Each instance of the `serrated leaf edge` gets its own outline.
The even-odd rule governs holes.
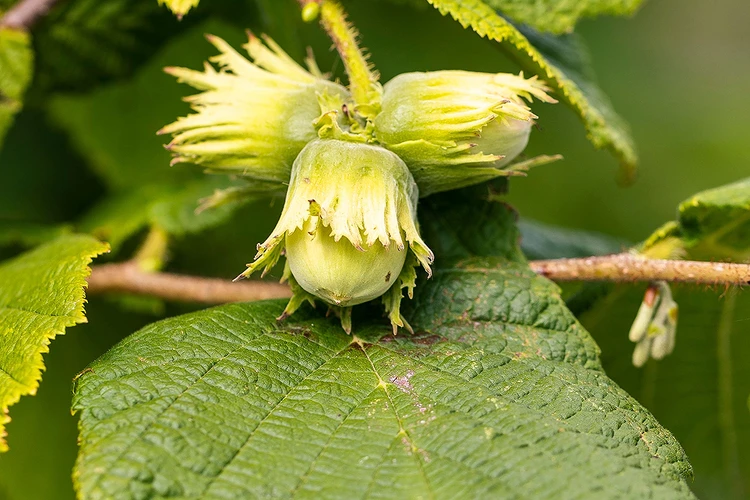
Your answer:
[[[45,369],[44,361],[42,355],[49,352],[49,345],[57,336],[65,334],[65,329],[86,322],[84,307],[86,302],[85,293],[87,286],[87,279],[91,273],[91,269],[89,265],[95,257],[109,251],[108,243],[97,242],[98,244],[88,251],[79,256],[83,261],[85,267],[82,273],[74,280],[77,288],[75,302],[70,314],[63,316],[55,316],[59,318],[67,318],[61,327],[52,329],[45,333],[43,339],[43,344],[38,352],[34,356],[34,361],[32,365],[34,369],[34,378],[30,385],[19,382],[19,387],[17,391],[13,391],[8,399],[0,405],[0,453],[7,452],[9,448],[6,440],[7,434],[6,426],[11,420],[9,413],[9,408],[18,402],[22,396],[35,395],[42,378],[42,373]],[[7,264],[23,258],[26,253],[17,258],[2,264]],[[10,308],[0,306],[0,310]],[[37,251],[39,247],[31,252]],[[91,238],[92,242],[97,241]],[[4,371],[1,366],[0,370]],[[9,373],[9,377],[13,378]]]

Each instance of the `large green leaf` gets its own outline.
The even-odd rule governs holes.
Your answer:
[[[4,438],[4,424],[9,421],[7,414],[8,407],[16,403],[22,395],[35,394],[44,366],[41,354],[47,352],[50,341],[56,336],[64,333],[65,328],[86,321],[83,311],[85,279],[89,272],[88,265],[93,257],[106,251],[106,245],[88,236],[73,235],[65,236],[0,265],[0,355],[0,451],[8,450]]]
[[[460,268],[438,272],[432,293],[420,297],[415,322],[421,333],[416,337],[389,337],[387,325],[360,327],[357,338],[344,335],[335,322],[309,317],[279,326],[274,318],[284,309],[280,302],[227,306],[160,322],[133,335],[87,369],[77,381],[74,408],[81,411],[81,449],[75,473],[81,498],[140,497],[160,498],[355,497],[436,497],[601,498],[602,491],[613,497],[692,498],[682,477],[690,472],[681,449],[669,433],[600,371],[595,345],[554,295],[555,287],[519,266],[496,260],[467,262]]]
[[[500,43],[503,49],[527,71],[537,74],[549,84],[559,99],[573,109],[583,121],[590,141],[598,148],[605,148],[612,152],[620,161],[623,174],[626,179],[632,177],[637,163],[637,156],[633,142],[627,127],[620,117],[614,112],[606,97],[596,85],[586,67],[581,64],[586,60],[580,57],[582,48],[579,40],[571,35],[559,38],[541,35],[528,29],[523,33],[500,15],[483,0],[426,0],[445,15],[449,14],[465,27],[470,27],[481,36]]]
[[[527,0],[486,0],[486,3],[512,18],[515,22],[525,24],[541,31],[559,34],[573,31],[577,22],[582,18],[603,15],[632,15],[638,8],[644,0],[544,0],[531,2]]]
[[[14,29],[0,26],[0,145],[15,116],[22,105],[22,100],[32,75],[33,59],[33,53],[30,46],[30,38],[28,33]]]
[[[691,470],[677,441],[602,372],[596,345],[564,306],[557,286],[529,271],[515,245],[513,218],[501,204],[495,205],[505,243],[483,250],[475,240],[462,247],[465,255],[487,250],[496,257],[469,257],[454,267],[438,268],[431,282],[419,285],[409,316],[417,334],[392,336],[386,321],[355,316],[355,337],[344,335],[337,323],[309,311],[280,324],[275,320],[285,304],[272,302],[225,306],[158,322],[129,337],[84,371],[75,383],[74,409],[80,412],[81,449],[74,474],[81,498],[136,497],[164,498],[415,497],[601,498],[602,491],[613,497],[693,498],[684,480]]]

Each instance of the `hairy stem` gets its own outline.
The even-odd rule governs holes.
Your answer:
[[[152,226],[148,234],[132,259],[139,267],[143,272],[152,272],[159,271],[166,262],[167,258],[169,239],[168,233],[163,229],[157,226]]]
[[[604,281],[627,282],[659,281],[720,285],[750,285],[750,265],[740,264],[650,259],[627,253],[606,256],[581,258],[532,261],[529,266],[537,273],[557,281]]]
[[[19,29],[29,30],[34,24],[48,13],[58,0],[21,0],[9,10],[5,14],[0,20],[0,27],[9,27]]]
[[[335,0],[298,0],[302,7],[312,3],[318,3],[320,11],[320,22],[322,26],[332,40],[344,64],[349,80],[350,89],[355,103],[360,109],[360,114],[366,117],[373,116],[380,104],[380,92],[379,77],[368,62],[367,57],[357,43],[357,33],[353,26],[347,21],[345,12],[342,6]]]
[[[152,296],[174,301],[216,304],[231,302],[249,301],[291,297],[291,291],[287,285],[270,282],[252,281],[240,283],[233,283],[229,280],[153,272],[143,272],[137,262],[130,262],[94,266],[88,281],[90,294],[113,292],[128,293]]]

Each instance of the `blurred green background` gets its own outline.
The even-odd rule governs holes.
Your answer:
[[[677,204],[695,192],[750,176],[750,38],[747,31],[750,3],[745,0],[653,0],[632,19],[601,18],[582,22],[577,29],[589,46],[601,87],[610,97],[616,110],[630,123],[642,159],[638,183],[625,189],[616,184],[617,163],[606,152],[595,151],[585,139],[583,128],[571,111],[561,105],[538,105],[533,108],[540,117],[528,154],[562,153],[566,160],[533,170],[528,177],[511,181],[508,198],[523,217],[561,226],[596,231],[637,242],[674,215]],[[214,51],[200,36],[207,30],[222,35],[238,47],[245,27],[269,33],[296,58],[302,58],[305,46],[313,45],[322,70],[341,75],[341,66],[316,26],[302,25],[294,0],[259,0],[213,15],[200,9],[181,24],[166,16],[164,29],[183,32],[163,48],[154,43],[153,55],[133,75],[81,92],[33,93],[0,151],[0,221],[47,223],[74,222],[117,186],[118,175],[146,180],[176,174],[154,131],[188,109],[178,98],[189,92],[159,70],[166,64],[196,67]],[[748,348],[750,341],[750,291],[733,298],[729,315],[726,295],[694,288],[677,292],[683,307],[677,351],[671,360],[637,371],[630,366],[630,349],[626,335],[643,289],[622,289],[608,306],[581,318],[603,348],[603,360],[610,375],[649,408],[682,441],[696,469],[695,490],[703,498],[741,498],[747,494],[748,457],[742,444],[750,443]],[[70,330],[55,342],[45,358],[48,368],[36,397],[26,397],[11,409],[10,452],[0,456],[0,500],[74,498],[70,474],[76,451],[76,420],[69,412],[71,378],[116,341],[161,316],[186,311],[191,307],[137,302],[93,297],[88,306],[89,323]],[[403,71],[446,69],[518,71],[496,47],[429,8],[419,9],[382,2],[351,0],[345,3],[385,81]],[[173,242],[169,270],[232,278],[253,255],[255,243],[264,239],[280,209],[279,203],[255,202],[236,213],[227,224]],[[695,393],[661,391],[678,377],[695,377]],[[717,336],[734,347],[727,352],[717,349]],[[21,247],[6,247],[0,251],[4,257],[18,252]],[[720,397],[727,385],[733,391],[729,401]],[[123,258],[135,243],[131,241],[118,255]]]

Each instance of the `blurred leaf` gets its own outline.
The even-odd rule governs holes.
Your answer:
[[[580,19],[602,15],[632,15],[640,6],[643,0],[543,0],[539,1],[517,0],[485,0],[487,4],[513,19],[517,23],[526,24],[540,31],[558,34],[572,32]]]
[[[53,225],[22,222],[13,222],[0,220],[0,246],[14,244],[18,244],[24,247],[32,247],[57,238],[71,232],[71,227],[68,225]]]
[[[626,497],[693,498],[683,478],[691,471],[678,444],[648,413],[606,377],[599,367],[597,347],[565,308],[553,284],[529,271],[524,265],[496,258],[466,261],[457,268],[438,270],[429,286],[420,287],[412,320],[419,334],[393,337],[383,321],[369,322],[351,337],[342,333],[336,322],[311,315],[280,324],[274,319],[285,306],[277,301],[225,306],[156,323],[129,337],[84,371],[76,383],[74,409],[81,412],[81,450],[74,475],[82,498],[127,496],[239,498],[274,497],[346,498],[376,496],[387,498],[525,497],[534,498],[601,498],[603,494]]]
[[[188,13],[190,9],[195,7],[199,4],[199,0],[158,0],[159,5],[165,5],[181,20],[184,15]]]
[[[3,427],[9,420],[7,413],[8,407],[16,403],[22,395],[35,394],[44,368],[42,354],[47,352],[50,341],[56,336],[64,333],[65,328],[85,321],[83,309],[85,279],[89,272],[88,266],[92,258],[106,251],[106,245],[88,236],[72,235],[63,237],[0,265],[0,370],[0,451],[7,451]]]
[[[25,32],[0,26],[0,145],[13,121],[15,114],[21,109],[23,98],[32,75],[33,59],[33,53],[30,46],[30,36]]]
[[[54,90],[85,90],[104,82],[130,75],[145,61],[149,59],[164,42],[189,26],[177,22],[166,12],[159,8],[154,0],[72,0],[61,2],[34,29],[38,61],[34,86],[45,93]]]
[[[50,124],[45,113],[32,106],[27,106],[17,115],[0,151],[0,219],[11,224],[33,224],[54,225],[67,223],[86,210],[101,193],[102,185],[87,168],[85,159],[75,151],[64,133]]]
[[[500,196],[506,189],[505,178],[492,183],[434,195],[421,200],[419,210],[421,224],[420,229],[436,255],[436,265],[441,266],[441,260],[463,258],[473,256],[501,256],[517,262],[525,262],[525,258],[538,259],[571,258],[616,253],[631,246],[624,241],[598,233],[555,227],[528,220],[518,221],[518,215]]]
[[[196,213],[199,199],[211,196],[215,190],[228,188],[239,183],[226,176],[207,176],[197,168],[189,166],[169,167],[170,155],[163,147],[164,138],[156,135],[158,129],[186,111],[186,105],[178,99],[185,91],[161,70],[167,64],[197,65],[215,50],[203,37],[204,32],[228,34],[230,38],[240,36],[241,32],[220,23],[212,22],[203,25],[172,41],[130,81],[101,88],[82,96],[61,96],[52,101],[51,112],[55,120],[70,133],[73,141],[89,160],[96,172],[110,187],[112,194],[89,212],[81,222],[80,228],[110,242],[115,250],[129,237],[147,225],[155,225],[176,236],[203,230],[213,225],[224,222],[232,211],[252,198],[244,197],[210,210]]]
[[[190,181],[182,185],[166,183],[127,190],[121,194],[111,196],[95,207],[79,223],[80,230],[90,233],[101,239],[108,241],[115,252],[126,239],[147,226],[156,226],[175,236],[198,232],[228,220],[233,211],[253,199],[247,196],[197,214],[198,200],[208,197],[216,190],[231,185],[231,180],[225,177],[207,177]]]
[[[576,65],[585,60],[580,53],[582,47],[578,39],[570,35],[558,38],[525,30],[525,35],[481,0],[427,0],[444,15],[449,14],[465,27],[470,27],[481,36],[501,43],[502,48],[526,70],[541,77],[557,93],[557,97],[573,109],[583,121],[590,140],[595,147],[608,149],[620,161],[622,173],[626,181],[633,176],[637,162],[637,156],[633,142],[627,127],[620,117],[616,115],[606,97],[590,78],[589,69]],[[569,61],[577,64],[568,66]]]
[[[529,220],[522,220],[518,223],[521,234],[521,247],[525,255],[531,259],[547,259],[572,258],[611,254],[621,252],[632,246],[623,240],[598,233],[552,226]]]

